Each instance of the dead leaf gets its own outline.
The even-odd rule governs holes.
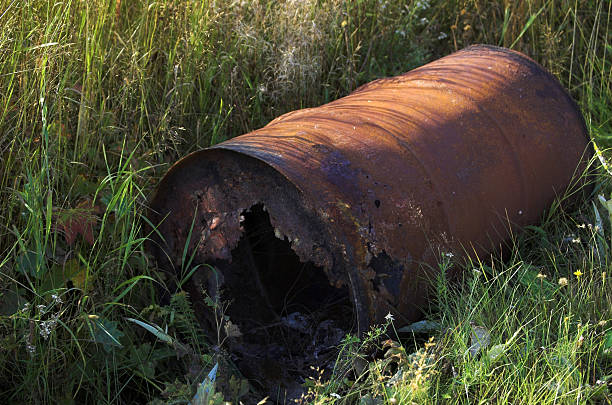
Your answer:
[[[80,266],[79,261],[73,258],[74,259],[69,260],[64,267],[64,278],[67,282],[69,280],[72,282],[73,286],[79,289],[84,289],[87,277],[87,273],[86,268]]]
[[[227,337],[241,337],[242,333],[237,325],[228,320],[225,324],[224,327]]]
[[[84,290],[87,278],[87,270],[75,257],[62,264],[56,264],[52,266],[49,272],[45,276],[39,290],[44,292],[53,291],[59,288],[67,288],[69,280],[75,288]],[[91,277],[87,283],[92,283]]]
[[[78,235],[81,235],[86,242],[90,245],[94,245],[94,234],[93,227],[97,220],[95,213],[94,208],[89,200],[84,200],[78,204],[76,208],[60,210],[57,214],[57,218],[58,228],[61,230],[68,245],[73,245]]]

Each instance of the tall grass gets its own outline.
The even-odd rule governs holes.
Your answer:
[[[199,329],[185,292],[170,289],[178,281],[156,271],[143,250],[143,209],[154,185],[170,164],[184,154],[258,127],[284,112],[328,102],[377,77],[397,74],[472,43],[492,43],[523,51],[552,71],[580,104],[593,137],[602,149],[612,145],[610,2],[602,0],[458,1],[334,0],[284,1],[76,1],[0,1],[0,219],[0,397],[11,403],[169,402],[189,400],[214,362],[221,362],[220,383],[234,402],[245,393],[246,381],[230,377],[231,365]],[[599,383],[612,374],[606,336],[610,339],[611,308],[609,259],[610,229],[604,207],[586,202],[574,213],[551,211],[545,223],[520,237],[509,261],[470,265],[464,283],[458,287],[441,284],[429,317],[442,326],[432,342],[426,336],[394,349],[399,356],[353,369],[340,358],[336,380],[312,384],[312,402],[362,397],[373,403],[400,401],[469,403],[484,400],[523,403],[584,401],[591,397],[611,401]],[[495,362],[486,355],[465,356],[473,325],[486,328],[494,344],[507,344]],[[344,350],[355,358],[365,346],[378,344],[381,330],[364,341],[349,340]],[[609,173],[599,175],[596,192],[610,199]],[[159,325],[157,338],[125,317]],[[394,383],[384,365],[406,371]],[[567,278],[569,285],[559,286],[559,278]],[[386,333],[396,338],[390,322]]]

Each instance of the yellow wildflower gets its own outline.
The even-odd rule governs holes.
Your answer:
[[[580,277],[584,274],[579,270],[575,271],[573,274],[577,277],[575,278],[580,279]]]

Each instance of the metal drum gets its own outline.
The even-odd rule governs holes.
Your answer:
[[[163,178],[151,203],[151,223],[160,224],[149,247],[163,266],[181,269],[184,249],[195,263],[207,263],[217,269],[213,282],[208,275],[201,280],[204,288],[222,290],[251,317],[275,318],[256,305],[283,310],[289,291],[304,286],[300,304],[310,309],[338,291],[344,291],[358,330],[364,330],[390,312],[401,322],[413,321],[427,302],[427,293],[431,278],[438,276],[441,255],[483,255],[508,240],[512,231],[537,222],[545,209],[584,171],[591,151],[583,117],[559,82],[530,58],[511,50],[489,46],[472,46],[399,76],[377,80],[358,88],[350,95],[319,107],[295,111],[278,117],[263,128],[191,154],[177,162]],[[249,301],[241,296],[259,293],[261,297]],[[305,272],[320,273],[311,278]]]

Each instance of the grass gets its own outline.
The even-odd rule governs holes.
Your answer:
[[[605,0],[447,1],[247,1],[76,1],[0,1],[0,219],[0,397],[12,403],[180,403],[192,398],[198,385],[216,362],[220,362],[218,384],[234,404],[246,392],[246,382],[230,376],[232,368],[218,345],[200,332],[185,292],[171,289],[178,281],[156,271],[143,250],[146,199],[169,164],[189,152],[254,129],[285,112],[330,101],[375,78],[400,73],[473,43],[504,45],[527,53],[555,74],[579,104],[592,137],[602,152],[612,146],[612,79],[611,3]],[[396,330],[391,319],[362,339],[347,337],[331,381],[322,381],[315,372],[305,403],[546,403],[610,403],[612,324],[610,185],[611,173],[607,165],[598,163],[595,193],[569,213],[556,206],[544,216],[543,223],[516,237],[510,257],[464,263],[441,259],[441,266],[464,266],[464,281],[452,286],[440,279],[427,319],[437,325],[432,332],[411,334]],[[474,355],[469,354],[476,330],[491,341]],[[148,331],[126,317],[159,326]],[[209,400],[220,404],[222,394],[209,392]]]

